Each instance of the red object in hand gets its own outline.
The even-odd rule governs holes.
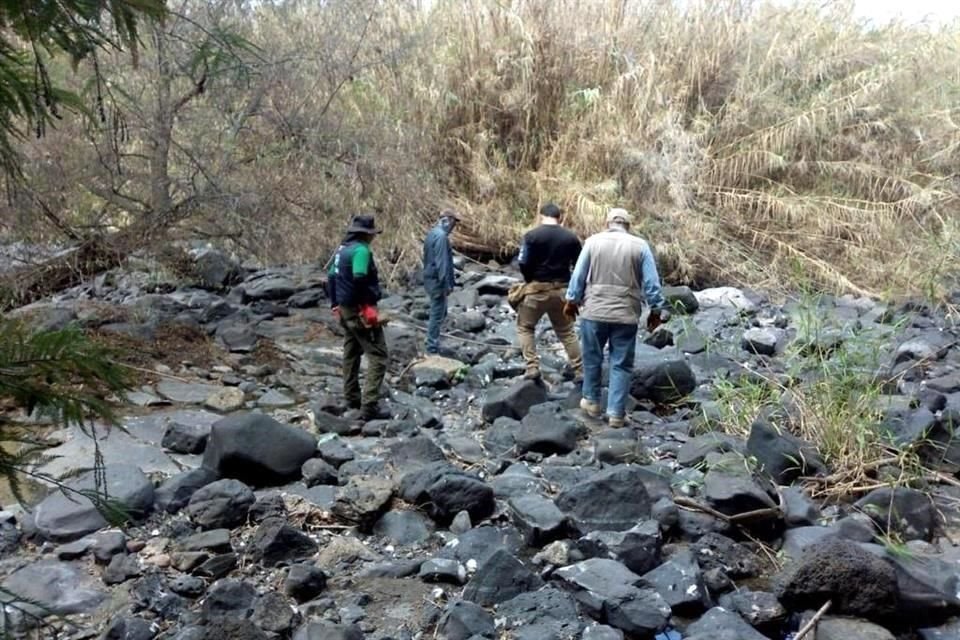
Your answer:
[[[371,305],[364,305],[359,308],[360,319],[365,326],[371,328],[379,325],[379,320],[377,308]]]

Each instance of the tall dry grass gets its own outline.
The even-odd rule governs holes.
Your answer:
[[[704,282],[731,281],[771,288],[801,277],[832,289],[875,294],[940,293],[946,274],[960,263],[960,176],[960,69],[957,65],[960,27],[893,24],[876,27],[855,20],[851,3],[800,2],[789,6],[737,0],[679,3],[662,0],[529,0],[441,2],[422,18],[432,36],[425,59],[432,60],[432,75],[412,67],[422,127],[434,134],[438,174],[474,222],[468,229],[470,241],[493,248],[512,248],[542,201],[557,200],[571,213],[572,224],[584,234],[598,229],[607,206],[623,205],[641,215],[640,230],[652,239],[670,279]]]

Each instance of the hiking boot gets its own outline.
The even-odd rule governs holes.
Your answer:
[[[602,411],[599,404],[582,397],[579,405],[580,409],[586,413],[590,418],[600,418]]]
[[[609,427],[617,429],[625,427],[626,423],[625,417],[613,416],[608,416],[608,423]]]
[[[377,403],[364,405],[360,410],[360,418],[365,421],[380,420],[386,420],[391,418],[391,413]]]

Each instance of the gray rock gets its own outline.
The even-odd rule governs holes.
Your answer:
[[[894,568],[899,589],[899,611],[907,615],[923,618],[931,616],[943,616],[945,612],[953,611],[960,607],[960,576],[958,576],[956,563],[940,557],[913,553],[909,554],[893,553],[883,547],[872,545],[862,545],[869,551],[885,561]]]
[[[507,389],[489,392],[487,397],[482,407],[482,418],[489,423],[493,423],[497,418],[506,417],[521,420],[525,417],[532,407],[547,401],[547,395],[545,387],[537,381],[522,380]]]
[[[101,564],[106,564],[117,554],[126,552],[127,537],[122,531],[104,531],[97,534],[93,538],[93,544],[91,548],[96,561]]]
[[[288,278],[281,275],[267,273],[261,276],[256,276],[246,281],[240,286],[244,303],[260,300],[280,300],[288,298],[296,292],[297,286]]]
[[[205,448],[211,427],[209,425],[189,424],[172,421],[168,424],[161,443],[164,448],[177,453],[190,454],[200,454]]]
[[[355,524],[363,531],[368,532],[387,508],[393,495],[394,486],[391,481],[380,478],[359,478],[352,478],[338,493],[331,511],[339,518]]]
[[[207,623],[217,623],[227,620],[240,620],[249,618],[252,613],[257,595],[256,590],[250,583],[238,580],[229,579],[216,582],[210,588],[202,606],[202,618]]]
[[[822,516],[818,505],[805,494],[799,487],[785,487],[780,491],[784,505],[784,522],[789,527],[811,526],[816,524]]]
[[[692,552],[687,549],[675,554],[666,562],[643,575],[638,585],[649,588],[659,593],[670,607],[674,615],[691,616],[703,612],[709,605],[710,598],[705,586],[701,570]]]
[[[776,354],[781,335],[778,330],[771,328],[765,328],[757,327],[746,330],[742,337],[741,344],[743,349],[751,353],[762,355],[772,356]]]
[[[747,443],[747,452],[757,460],[762,471],[770,475],[779,485],[788,485],[802,475],[806,477],[826,472],[826,467],[815,446],[783,430],[779,430],[765,420],[758,420],[753,423]]]
[[[136,556],[123,554],[114,555],[103,573],[102,577],[105,584],[110,585],[120,584],[136,577],[140,576],[142,571],[138,560]]]
[[[522,420],[521,427],[514,435],[518,453],[522,454],[531,451],[547,455],[568,453],[576,449],[577,443],[581,430],[570,414],[558,403],[551,402],[534,405]]]
[[[181,574],[171,579],[169,583],[170,590],[176,594],[187,598],[194,599],[200,597],[206,591],[206,583],[202,578]]]
[[[511,555],[519,555],[524,547],[523,541],[520,533],[511,527],[478,526],[457,537],[457,544],[445,546],[439,554],[444,557],[454,557],[464,563],[472,561],[478,565],[482,565],[498,551],[502,550]]]
[[[408,470],[432,463],[445,461],[446,457],[441,448],[427,436],[417,436],[412,438],[402,440],[390,445],[387,459],[396,469]]]
[[[813,526],[794,527],[784,532],[782,548],[781,549],[785,556],[797,560],[801,559],[807,550],[821,543],[831,540],[845,538],[835,527]]]
[[[563,535],[565,529],[566,517],[557,507],[553,501],[538,494],[527,494],[511,498],[508,503],[511,517],[518,529],[523,533],[527,544],[538,547],[557,539]]]
[[[318,485],[334,485],[338,484],[338,476],[336,468],[321,458],[312,458],[304,463],[301,471],[304,483],[308,487],[312,487]]]
[[[891,614],[896,610],[898,594],[897,574],[890,565],[851,542],[843,540],[833,540],[812,547],[780,576],[777,586],[777,596],[786,607],[795,610],[817,609],[828,599],[833,600],[833,612],[872,619],[881,618]]]
[[[761,564],[759,558],[745,546],[718,533],[710,533],[700,538],[692,547],[701,569],[706,572],[715,569],[722,571],[730,578],[738,580],[752,578],[758,576],[761,570]]]
[[[581,640],[624,640],[624,634],[618,629],[604,625],[594,624],[584,629]]]
[[[21,601],[20,605],[29,615],[43,618],[52,615],[68,615],[94,612],[109,596],[80,565],[52,560],[39,560],[16,570],[3,580],[0,595],[0,602],[8,602],[15,597]]]
[[[67,561],[79,559],[88,553],[94,545],[94,539],[91,537],[86,537],[58,546],[55,551],[56,555],[59,560]]]
[[[456,534],[462,534],[472,529],[473,525],[470,516],[469,512],[464,510],[457,513],[449,527],[450,532]]]
[[[659,565],[662,540],[659,523],[649,520],[637,525],[626,531],[592,531],[577,541],[577,548],[585,558],[604,558],[618,561],[635,573],[644,574]]]
[[[549,585],[541,589],[521,594],[497,606],[497,617],[505,622],[503,626],[519,636],[523,629],[537,628],[541,633],[540,637],[555,637],[562,638],[575,637],[581,627],[575,599],[569,594]]]
[[[98,502],[105,498],[122,506],[126,514],[134,518],[141,518],[151,511],[154,500],[154,486],[140,469],[131,465],[113,464],[104,467],[105,485],[98,487],[96,473],[88,472],[66,483],[67,492],[59,491],[52,493],[34,508],[33,513],[37,533],[44,538],[56,542],[64,542],[76,539],[107,526],[108,522],[88,496],[94,496]]]
[[[222,344],[226,349],[232,353],[251,353],[255,348],[259,339],[257,334],[252,326],[242,321],[230,318],[218,325],[215,336],[218,342]]]
[[[237,282],[241,272],[240,265],[222,252],[215,250],[207,250],[195,258],[194,267],[198,280],[198,284],[203,288],[218,291],[225,289]]]
[[[209,396],[219,390],[218,386],[199,383],[194,383],[182,382],[171,380],[163,380],[157,384],[156,390],[159,395],[175,403],[186,404],[203,404]]]
[[[504,275],[488,275],[478,282],[474,287],[480,296],[487,295],[506,296],[509,290],[512,286],[521,282],[518,278]]]
[[[316,439],[306,431],[280,423],[266,415],[248,413],[228,416],[213,424],[203,459],[203,466],[215,471],[222,477],[242,480],[253,486],[270,486],[299,478],[302,465],[314,455],[317,446]]]
[[[103,633],[100,640],[152,640],[155,635],[153,627],[149,622],[140,618],[123,616],[120,616],[113,619]]]
[[[432,536],[434,529],[432,522],[418,512],[412,511],[389,511],[379,519],[373,529],[374,534],[385,538],[401,546],[412,545],[426,542]]]
[[[173,592],[160,573],[149,573],[132,585],[129,590],[133,603],[134,610],[141,611],[146,611],[156,615],[160,620],[177,620],[189,604],[187,600]]]
[[[937,517],[933,503],[926,493],[904,487],[882,488],[874,490],[855,503],[857,509],[871,518],[880,530],[895,534],[904,540],[931,540],[937,523]]]
[[[712,507],[724,514],[733,515],[755,510],[778,507],[776,503],[758,478],[748,469],[746,461],[736,454],[725,454],[709,470],[704,478],[703,496]]]
[[[433,558],[422,563],[419,570],[419,577],[426,582],[441,582],[460,585],[465,584],[467,576],[465,567],[455,559]]]
[[[267,518],[258,528],[248,544],[253,558],[268,567],[275,566],[281,563],[308,557],[317,552],[318,546],[314,540],[299,530],[292,527],[281,518]]]
[[[926,383],[927,388],[945,394],[950,394],[960,392],[960,369],[951,373],[927,380]]]
[[[479,521],[491,514],[495,506],[492,488],[478,478],[446,463],[432,463],[421,469],[407,473],[401,480],[400,493],[404,500],[425,508],[429,516],[441,524],[448,524],[458,512],[466,510],[473,521]]]
[[[666,286],[662,288],[662,294],[672,310],[682,313],[689,314],[695,313],[699,309],[700,304],[696,296],[690,288],[685,286]]]
[[[720,597],[718,604],[722,607],[739,615],[753,627],[769,629],[779,628],[786,618],[787,613],[774,594],[767,592],[753,591],[743,587]]]
[[[338,469],[347,463],[354,460],[356,456],[354,452],[344,440],[338,436],[334,436],[326,435],[321,438],[317,445],[317,455],[323,460],[332,466]]]
[[[485,561],[479,567],[465,588],[463,594],[463,598],[483,606],[489,606],[507,601],[522,593],[540,588],[542,580],[523,565],[519,560],[503,549],[498,549]]]
[[[816,626],[815,640],[848,640],[852,639],[861,640],[896,640],[894,635],[881,626],[865,621],[852,618],[832,617],[823,617]]]
[[[362,630],[355,625],[344,625],[321,621],[312,621],[298,628],[293,637],[293,640],[364,640],[365,637]]]
[[[215,471],[203,467],[182,472],[168,479],[155,490],[155,503],[158,510],[170,513],[176,513],[188,504],[191,497],[196,491],[218,479]]]
[[[677,463],[686,467],[693,467],[702,463],[710,453],[727,453],[731,452],[742,454],[747,450],[742,440],[729,435],[717,432],[710,432],[690,439],[682,445],[677,455]]]
[[[191,520],[204,529],[230,528],[241,525],[246,521],[249,510],[255,500],[255,496],[252,490],[242,482],[232,479],[225,479],[213,482],[196,491],[190,499],[186,511]]]
[[[562,492],[556,499],[556,506],[568,516],[570,524],[583,535],[591,531],[624,531],[634,526],[637,522],[650,519],[654,498],[648,492],[645,482],[647,475],[641,467],[623,465],[598,472],[584,482]]]
[[[630,393],[635,398],[639,400],[649,400],[657,404],[670,404],[680,400],[692,392],[697,386],[696,378],[690,367],[685,360],[661,356],[651,357],[639,357],[635,364]]]
[[[554,575],[565,588],[569,589],[592,618],[624,631],[626,635],[650,636],[664,630],[671,615],[670,608],[661,596],[654,591],[636,587],[641,578],[617,561],[596,558],[583,561],[557,570]]]
[[[286,595],[301,603],[313,599],[326,588],[327,576],[324,571],[312,564],[295,564],[290,567],[284,580],[283,590]]]
[[[755,630],[737,614],[719,607],[711,608],[702,618],[687,627],[684,640],[767,640],[765,636]]]
[[[475,603],[463,600],[457,600],[448,604],[439,625],[440,635],[447,640],[474,640],[478,638],[495,638],[495,628],[493,616],[484,609]]]
[[[256,404],[261,407],[272,408],[283,408],[295,406],[296,401],[280,391],[271,389],[257,399]]]
[[[251,618],[252,623],[264,631],[284,637],[289,637],[296,626],[300,621],[300,615],[285,596],[275,591],[270,591],[259,596],[256,600]]]

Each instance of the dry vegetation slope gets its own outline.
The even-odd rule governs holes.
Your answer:
[[[956,285],[960,251],[960,24],[940,28],[898,25],[870,28],[855,21],[848,6],[802,0],[794,5],[748,0],[437,0],[431,3],[399,2],[260,3],[239,13],[209,16],[226,3],[186,0],[195,21],[171,21],[166,55],[183,57],[163,68],[190,69],[188,44],[205,35],[193,23],[220,19],[259,46],[251,75],[211,78],[206,93],[192,93],[190,77],[173,80],[174,94],[193,96],[174,120],[169,170],[174,196],[206,198],[186,228],[233,239],[268,262],[326,260],[351,212],[372,207],[387,230],[379,246],[401,269],[418,263],[420,238],[440,205],[456,204],[471,216],[459,240],[462,248],[510,252],[544,200],[560,201],[583,234],[599,228],[606,207],[620,204],[642,215],[641,229],[657,247],[667,281],[747,284],[766,288],[800,282],[853,293],[939,295]],[[128,98],[120,143],[104,156],[106,133],[91,135],[68,123],[27,149],[33,186],[49,201],[71,209],[64,216],[82,226],[89,218],[129,224],[124,202],[152,201],[143,150],[152,148],[156,75],[151,38],[135,71],[124,56],[100,62]],[[117,189],[130,193],[127,199],[101,195]],[[14,207],[15,226],[29,207]]]
[[[448,75],[433,93],[448,92],[448,100],[436,102],[445,160],[456,167],[463,207],[476,212],[475,236],[484,243],[510,245],[540,199],[554,197],[576,213],[576,224],[585,232],[596,228],[605,207],[620,203],[644,214],[644,229],[659,247],[673,279],[738,280],[763,286],[800,278],[851,291],[931,293],[960,255],[960,127],[959,25],[936,30],[896,25],[871,30],[855,21],[846,7],[822,12],[809,2],[789,9],[757,5],[738,15],[733,2],[699,3],[683,12],[670,2],[515,2],[512,9],[474,0],[463,20],[442,10],[430,18],[443,23],[437,55]]]

